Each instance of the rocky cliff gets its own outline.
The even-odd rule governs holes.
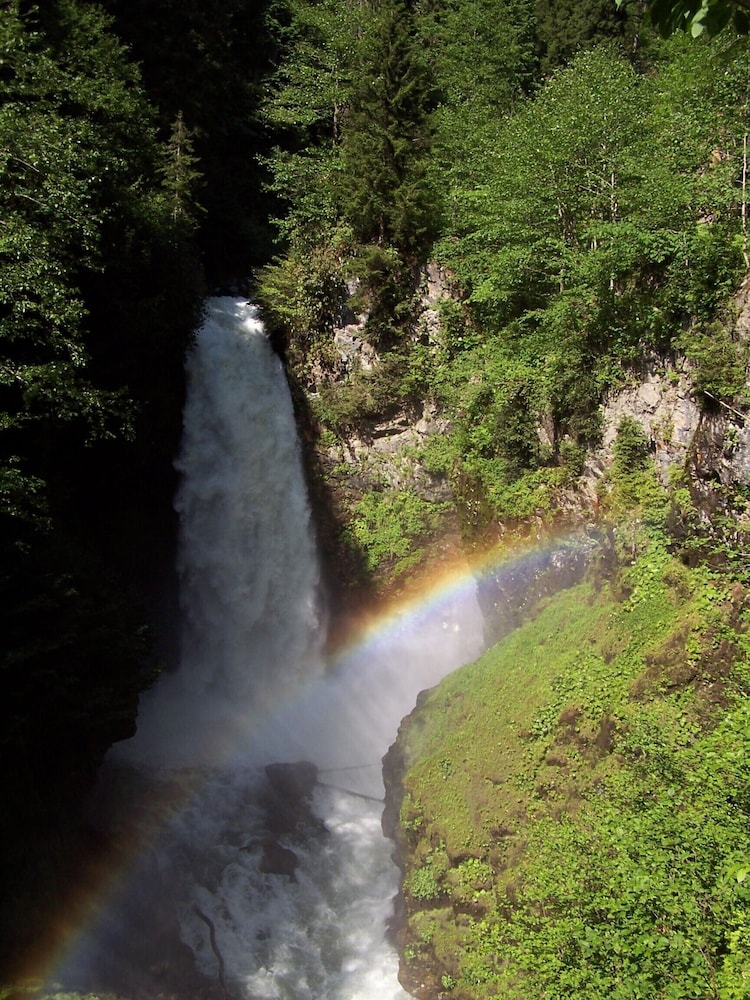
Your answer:
[[[430,384],[446,341],[444,304],[457,305],[460,297],[449,274],[433,263],[416,276],[412,319],[399,352],[378,348],[369,340],[367,312],[355,314],[356,284],[349,286],[349,297],[322,353],[311,355],[304,370],[296,372],[294,386],[328,586],[344,615],[404,587],[421,566],[500,543],[513,546],[521,538],[546,544],[563,529],[581,539],[595,531],[622,421],[631,420],[640,428],[663,486],[677,475],[683,476],[698,517],[710,528],[708,512],[726,504],[726,494],[750,479],[750,427],[742,408],[698,387],[697,367],[684,356],[645,357],[639,370],[626,371],[600,402],[598,441],[587,449],[581,467],[549,492],[544,505],[520,520],[485,515],[479,529],[471,523],[473,497],[465,491],[465,480],[428,461],[431,448],[452,433],[452,417],[438,402]],[[565,583],[579,579],[585,563],[586,542],[554,549],[533,580],[513,581],[513,592],[528,591],[528,601],[512,609],[500,577],[484,579],[481,597],[488,619],[488,637],[498,637],[509,619],[516,623],[524,605]],[[750,331],[750,290],[746,283],[734,299],[730,335],[743,351]],[[557,431],[546,417],[536,428],[541,447],[549,449]],[[422,383],[418,378],[420,358],[430,359]]]

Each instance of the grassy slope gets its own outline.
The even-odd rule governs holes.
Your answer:
[[[600,579],[555,596],[537,616],[473,664],[447,678],[425,700],[403,729],[400,742],[408,763],[400,829],[406,861],[404,889],[408,917],[402,967],[404,983],[463,998],[682,997],[750,997],[750,968],[737,956],[747,942],[745,871],[739,861],[750,846],[742,761],[750,747],[750,725],[743,701],[744,593],[701,569],[689,570],[654,542],[610,581]],[[727,716],[727,708],[739,696],[738,707]]]

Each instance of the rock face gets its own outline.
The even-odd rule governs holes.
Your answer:
[[[383,834],[394,842],[393,860],[403,874],[405,870],[405,863],[411,849],[407,836],[399,821],[400,808],[405,794],[403,781],[408,765],[404,749],[407,744],[407,733],[412,724],[419,725],[418,716],[427,692],[422,692],[418,698],[414,711],[402,720],[396,740],[383,758],[383,777],[385,789],[385,804],[382,819]],[[407,939],[407,907],[403,892],[399,891],[394,901],[392,917],[388,932],[389,938],[401,957],[398,978],[403,989],[417,1000],[438,1000],[447,995],[441,984],[441,970],[433,967],[429,958],[414,964],[403,960]]]
[[[268,837],[262,841],[263,852],[259,866],[261,873],[286,875],[290,881],[296,881],[296,869],[298,862],[297,856],[293,850],[283,847],[275,839]]]
[[[603,406],[603,436],[601,445],[587,460],[584,479],[590,487],[601,476],[611,463],[617,428],[624,417],[629,417],[640,425],[651,445],[657,470],[662,481],[666,484],[670,466],[687,465],[691,474],[698,479],[711,479],[726,485],[746,481],[750,478],[750,425],[740,411],[718,401],[704,397],[701,401],[693,388],[688,365],[684,361],[678,370],[666,368],[655,360],[641,380],[612,395]]]
[[[712,481],[725,486],[748,481],[750,477],[750,424],[746,414],[712,395],[695,389],[694,370],[686,358],[648,358],[642,376],[633,379],[631,385],[610,395],[603,405],[603,436],[601,446],[588,457],[584,477],[589,486],[599,478],[611,462],[617,427],[624,416],[639,422],[652,447],[656,467],[661,479],[666,484],[670,466],[685,466],[694,481]],[[750,275],[742,284],[731,305],[731,327],[733,340],[746,344],[750,338]]]
[[[432,403],[408,407],[386,403],[373,411],[371,418],[359,421],[357,427],[346,434],[344,440],[324,446],[321,450],[326,467],[336,475],[355,480],[352,487],[372,487],[373,483],[390,488],[414,488],[426,499],[440,501],[450,498],[450,487],[442,477],[429,474],[416,456],[431,436],[446,432],[450,422],[440,415]],[[381,365],[381,356],[365,337],[367,317],[362,315],[333,331],[333,343],[338,359],[332,368],[333,380],[338,381],[356,371],[372,373]],[[438,264],[429,263],[420,276],[417,313],[412,339],[423,344],[437,344],[440,332],[438,303],[452,295],[449,280]]]
[[[335,329],[324,364],[313,365],[303,392],[311,419],[307,447],[314,473],[315,507],[329,523],[319,520],[320,540],[331,565],[329,576],[338,607],[347,603],[345,591],[355,594],[361,588],[364,604],[372,600],[372,575],[356,546],[345,547],[361,499],[407,491],[452,511],[441,538],[435,538],[429,556],[432,563],[444,548],[448,557],[460,546],[460,521],[464,517],[466,498],[456,497],[448,476],[427,469],[422,456],[428,443],[450,431],[450,421],[432,402],[406,402],[386,390],[401,377],[387,366],[392,362],[367,340],[366,318],[347,309]],[[584,526],[597,520],[597,485],[611,465],[618,426],[625,416],[639,423],[649,441],[658,473],[665,484],[672,466],[685,468],[698,493],[704,484],[730,485],[750,479],[750,425],[737,409],[694,389],[694,371],[688,359],[652,356],[644,360],[643,372],[603,401],[601,412],[603,433],[600,445],[588,455],[580,481],[556,498],[565,522]],[[417,285],[415,318],[409,335],[414,343],[426,348],[442,343],[440,303],[458,299],[449,275],[433,262],[421,272]],[[321,432],[312,415],[328,393],[336,397],[342,388],[352,394],[342,405],[338,432]],[[747,339],[750,334],[750,283],[734,303],[733,338]],[[539,441],[554,448],[555,427],[539,426]],[[347,405],[358,415],[347,424]],[[498,601],[491,594],[487,602],[490,612]]]
[[[303,829],[320,824],[311,810],[311,799],[318,777],[317,767],[312,763],[304,761],[293,763],[273,763],[265,766],[267,787],[261,801],[265,811],[265,825],[269,832],[275,835],[294,834]]]
[[[300,761],[293,763],[274,763],[266,765],[265,770],[268,785],[260,801],[265,811],[265,826],[269,834],[260,841],[262,851],[259,867],[263,873],[287,876],[290,881],[296,881],[297,856],[294,850],[281,844],[280,838],[290,838],[294,841],[303,841],[309,836],[324,832],[325,826],[314,814],[311,807],[311,798],[318,779],[318,769],[312,762]]]
[[[391,586],[390,566],[374,573],[356,544],[352,544],[350,527],[362,498],[402,493],[414,494],[427,505],[444,505],[455,512],[451,485],[445,474],[428,471],[421,456],[427,442],[449,430],[449,422],[432,403],[404,399],[398,388],[401,377],[393,356],[377,349],[366,338],[367,317],[345,308],[325,353],[325,363],[319,358],[298,381],[294,393],[324,569],[326,588],[341,617],[356,616]],[[438,303],[451,295],[449,279],[436,264],[430,264],[418,277],[416,318],[410,332],[403,334],[415,344],[436,346],[440,332]],[[458,524],[454,514],[447,513],[440,534],[428,540],[430,565],[452,558],[460,549]],[[337,431],[325,430],[316,414],[331,400],[340,408],[339,422],[327,420]],[[338,621],[330,622],[334,646]]]

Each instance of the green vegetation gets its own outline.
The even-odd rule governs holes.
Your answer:
[[[74,838],[67,804],[83,792],[105,748],[131,730],[138,693],[152,677],[155,665],[145,637],[149,620],[140,590],[155,563],[147,553],[170,528],[171,460],[180,426],[183,352],[200,311],[196,249],[190,238],[186,193],[180,217],[175,218],[159,173],[171,152],[157,141],[151,107],[110,21],[98,7],[65,0],[39,8],[11,0],[1,10],[0,143],[2,223],[0,230],[0,571],[2,714],[3,821],[0,827],[4,905],[14,906],[43,875],[37,847],[53,868],[58,849]],[[3,914],[23,939],[33,921],[34,896],[21,913]]]
[[[182,121],[190,137],[202,180],[193,193],[201,208],[196,220],[201,262],[209,288],[247,279],[253,269],[265,264],[271,256],[273,233],[267,218],[273,210],[273,200],[264,189],[265,173],[258,160],[268,153],[271,141],[260,119],[259,104],[264,93],[266,76],[278,54],[265,21],[276,5],[268,0],[158,0],[100,0],[100,5],[112,16],[114,30],[127,46],[131,61],[140,67],[144,87],[154,107],[160,137],[167,142],[176,122]]]
[[[676,0],[648,0],[647,7],[650,18],[663,34],[667,35],[677,30],[689,31],[696,38],[705,32],[711,35],[716,34],[731,24],[740,33],[747,34],[750,27],[750,5],[744,0]],[[619,5],[623,0],[617,0]]]
[[[153,641],[154,606],[174,559],[173,464],[181,428],[184,353],[200,318],[206,278],[224,281],[263,255],[248,248],[257,196],[225,225],[230,194],[243,184],[218,183],[216,160],[232,171],[237,162],[218,147],[232,143],[248,161],[260,146],[250,113],[258,88],[258,64],[237,53],[243,76],[222,78],[233,33],[260,22],[256,4],[212,4],[159,5],[78,0],[0,0],[0,633],[0,788],[3,806],[0,824],[0,920],[7,931],[0,942],[0,967],[14,966],[38,937],[76,878],[76,858],[92,852],[79,808],[108,746],[132,733],[138,695],[159,669]],[[189,78],[181,62],[186,33],[193,47]],[[212,252],[217,225],[223,226],[221,255]],[[208,52],[223,51],[222,67],[216,67]],[[211,87],[219,76],[227,89]],[[255,176],[244,185],[257,189]]]
[[[266,162],[280,203],[278,258],[260,274],[259,295],[270,321],[282,331],[290,364],[311,398],[318,433],[332,431],[342,443],[401,411],[412,414],[427,403],[444,419],[447,430],[413,457],[416,468],[451,488],[456,518],[468,540],[483,539],[498,521],[554,520],[584,468],[587,451],[601,440],[601,400],[651,362],[685,356],[705,408],[746,405],[747,346],[734,326],[729,303],[747,266],[747,43],[728,30],[715,39],[659,38],[638,4],[467,0],[440,3],[330,4],[288,0],[275,9],[273,28],[282,54],[264,108],[281,141]],[[441,264],[451,284],[431,325],[421,322],[417,267],[432,258]],[[361,317],[358,333],[378,354],[366,370],[344,358],[334,330]]]
[[[706,415],[733,414],[720,445],[729,460],[748,407],[748,340],[735,315],[736,294],[750,264],[747,206],[750,58],[745,1],[709,0],[193,0],[0,0],[0,523],[2,854],[2,963],[13,964],[76,874],[69,858],[88,849],[77,807],[107,746],[131,731],[137,695],[156,673],[148,604],[173,555],[172,464],[180,423],[183,357],[208,287],[244,286],[250,277],[291,372],[310,448],[332,458],[316,495],[334,508],[326,527],[366,583],[392,587],[416,569],[447,526],[460,525],[467,548],[531,522],[539,531],[571,507],[591,449],[602,440],[601,401],[651,367],[687,374]],[[409,851],[407,963],[456,997],[744,998],[748,987],[747,740],[747,487],[706,480],[693,451],[663,489],[651,471],[654,434],[627,417],[618,427],[612,463],[598,483],[597,508],[611,521],[587,584],[548,603],[537,618],[431,695],[405,740],[411,760],[400,822]],[[400,452],[353,457],[352,440],[371,441],[389,420],[423,418],[437,430]],[[427,262],[440,264],[442,299],[425,315],[423,287]]]
[[[448,505],[430,502],[409,491],[388,490],[381,493],[369,493],[356,503],[352,512],[351,530],[356,546],[365,553],[367,569],[372,572],[378,569],[383,576],[397,579],[421,563],[423,556],[420,545],[436,535],[439,531]]]
[[[741,205],[735,199],[745,112],[741,98],[733,110],[724,102],[723,75],[746,72],[745,55],[728,64],[717,48],[688,46],[679,38],[661,50],[659,72],[644,78],[613,50],[601,48],[580,55],[571,65],[555,74],[533,100],[507,119],[480,185],[455,191],[457,229],[439,244],[439,252],[466,288],[471,315],[488,342],[452,364],[465,370],[476,356],[511,354],[527,363],[536,403],[535,424],[548,412],[555,428],[551,455],[539,454],[537,460],[560,462],[562,441],[585,444],[596,440],[598,407],[603,391],[618,384],[627,370],[653,352],[682,349],[706,370],[706,382],[731,399],[738,394],[745,369],[741,346],[724,332],[724,350],[706,345],[709,327],[741,276]],[[705,170],[717,148],[728,150],[712,170]]]
[[[749,970],[745,948],[750,902],[746,861],[750,847],[746,764],[750,741],[747,598],[744,589],[702,568],[690,570],[670,554],[661,537],[639,538],[636,559],[623,559],[627,540],[623,534],[618,572],[557,595],[531,620],[476,662],[445,679],[415,711],[400,741],[409,763],[401,812],[401,836],[407,862],[404,882],[408,919],[405,975],[416,962],[415,977],[440,977],[456,997],[721,997],[747,996]]]

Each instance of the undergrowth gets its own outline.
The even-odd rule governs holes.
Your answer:
[[[401,834],[407,866],[404,881],[408,920],[404,968],[432,981],[436,991],[460,998],[623,998],[719,998],[729,1000],[750,996],[750,791],[750,717],[746,594],[743,588],[703,566],[689,568],[672,554],[659,532],[630,534],[623,531],[616,537],[620,567],[607,579],[595,571],[587,583],[553,597],[537,615],[477,661],[445,679],[415,712],[401,738],[409,763],[401,812]]]

